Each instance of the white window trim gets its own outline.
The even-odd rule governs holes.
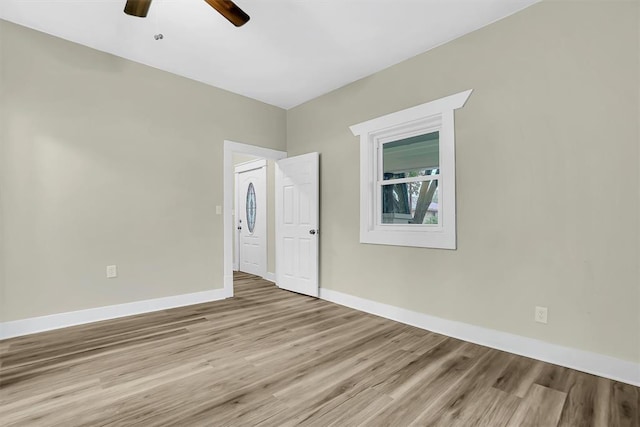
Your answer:
[[[363,122],[349,127],[354,136],[360,136],[360,243],[452,249],[456,249],[455,146],[454,110],[462,107],[473,90],[468,90],[453,95]],[[440,151],[439,202],[442,212],[438,226],[394,225],[377,223],[380,196],[376,196],[378,189],[378,167],[381,161],[377,156],[378,146],[382,143],[406,138],[439,130]]]

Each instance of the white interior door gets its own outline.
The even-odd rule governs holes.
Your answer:
[[[236,211],[236,225],[238,248],[238,266],[240,271],[265,277],[266,272],[267,254],[266,242],[267,238],[267,224],[266,165],[266,161],[261,160],[240,165],[236,167],[236,192],[237,196]]]
[[[319,154],[316,152],[277,161],[275,179],[276,221],[276,283],[281,288],[315,297],[319,295],[318,283],[319,213]]]

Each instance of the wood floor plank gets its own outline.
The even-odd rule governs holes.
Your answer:
[[[470,405],[460,418],[458,422],[450,425],[455,426],[457,425],[467,427],[493,427],[506,425],[514,414],[521,402],[521,398],[512,394],[501,391],[490,386],[479,396],[473,405]]]
[[[560,420],[558,425],[563,427],[582,426],[596,426],[596,408],[598,388],[597,381],[597,377],[587,374],[574,371],[570,371],[565,373],[562,377],[568,379],[565,381],[566,387],[560,387],[566,389],[567,396]]]
[[[530,388],[513,415],[507,425],[511,427],[546,426],[557,426],[562,413],[566,397],[566,393],[551,389],[534,383]]]
[[[380,349],[378,356],[372,356],[372,363],[361,366],[351,372],[350,376],[339,382],[331,382],[330,386],[315,393],[307,396],[307,400],[296,406],[292,406],[284,418],[280,414],[279,418],[289,421],[295,420],[294,424],[301,423],[313,423],[325,417],[327,413],[333,412],[347,401],[366,390],[373,390],[373,386],[377,385],[381,379],[385,378],[391,373],[415,360],[416,355],[403,350],[396,350],[391,353],[384,353],[385,349]],[[376,413],[382,411],[392,399],[377,391],[373,395],[382,397],[378,399],[377,408],[366,411],[369,415],[365,417],[363,412],[356,418],[364,420]]]
[[[300,426],[319,427],[353,425],[359,425],[372,418],[385,406],[391,402],[391,398],[372,389],[364,389],[352,395],[338,406],[326,411],[316,412],[313,416],[297,420]]]
[[[640,390],[636,387],[618,382],[612,382],[611,387],[609,410],[609,425],[614,425],[624,427],[640,427],[640,412],[638,407],[638,403]]]
[[[405,426],[409,425],[458,426],[638,426],[639,391],[635,387],[457,340],[317,299],[281,290],[257,276],[240,273],[234,275],[235,298],[78,326],[0,341],[0,421],[1,426],[281,426]]]
[[[513,356],[503,352],[496,352],[492,351],[479,358],[473,368],[463,373],[461,377],[447,390],[439,394],[430,405],[425,407],[422,413],[414,420],[413,425],[449,426],[458,424],[472,417],[470,413],[475,409],[475,403],[479,400],[492,388],[486,385],[494,383],[499,376],[503,374]]]
[[[497,379],[493,386],[498,389],[515,395],[519,397],[524,397],[534,382],[539,376],[544,366],[543,362],[523,357],[519,357],[512,359],[503,375]]]
[[[576,379],[576,375],[577,371],[556,365],[549,364],[545,364],[534,381],[536,384],[556,390],[568,393],[574,384]]]
[[[410,363],[400,368],[387,379],[376,386],[379,391],[392,397],[397,398],[405,393],[411,388],[422,381],[427,377],[430,376],[440,368],[442,364],[452,358],[459,352],[463,345],[462,341],[451,340],[447,340],[438,344]]]
[[[380,420],[384,425],[399,425],[406,426],[411,424],[419,418],[427,408],[433,408],[440,397],[458,382],[463,374],[475,365],[482,356],[486,356],[488,350],[469,343],[463,343],[458,350],[452,353],[450,357],[446,357],[440,364],[434,364],[435,368],[429,375],[421,377],[420,381],[415,383],[410,387],[399,392],[397,390],[390,396],[394,398],[394,403],[376,416],[376,421]],[[421,396],[417,401],[416,396]]]

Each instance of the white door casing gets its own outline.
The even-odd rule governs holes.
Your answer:
[[[319,295],[318,271],[319,233],[319,154],[314,152],[277,161],[275,177],[276,225],[276,282],[278,286],[284,289],[316,297]]]
[[[266,160],[258,160],[237,165],[235,169],[236,175],[236,206],[235,210],[236,244],[237,248],[236,255],[239,270],[264,277],[267,271],[267,213],[266,178]]]
[[[233,158],[234,154],[239,154],[255,156],[260,158],[277,160],[288,157],[286,152],[233,141],[225,140],[223,146],[223,207],[222,211],[223,219],[223,244],[224,248],[223,263],[223,279],[224,294],[225,298],[233,297],[234,293],[233,284],[233,235],[235,232],[235,223],[233,215],[234,207],[234,165]]]

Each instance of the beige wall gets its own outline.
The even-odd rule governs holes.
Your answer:
[[[222,215],[215,215],[215,205],[222,205],[223,140],[227,139],[285,150],[285,111],[277,108],[5,22],[0,20],[2,71],[2,137],[0,149],[0,206],[4,263],[1,277],[5,279],[0,310],[0,322],[81,309],[222,288],[223,230]],[[119,278],[106,280],[105,265],[118,264]]]
[[[229,139],[296,153],[321,151],[321,286],[433,315],[640,362],[640,199],[638,3],[612,2],[546,2],[289,111],[283,110],[10,24],[0,22],[0,322],[17,319],[218,288],[222,287],[222,216],[215,215],[215,205],[222,205],[222,140]],[[458,251],[367,245],[358,243],[358,139],[351,135],[347,126],[470,88],[475,90],[465,107],[456,113],[458,198]],[[534,305],[549,306],[549,325],[537,324],[532,321]],[[117,280],[105,280],[105,265],[115,263],[120,268]]]
[[[289,156],[316,150],[321,152],[321,287],[433,315],[633,361],[640,362],[639,191],[639,15],[637,2],[543,2],[501,21],[288,111],[287,120],[287,145]],[[457,164],[458,249],[454,251],[359,244],[359,142],[348,130],[350,125],[471,88],[475,89],[465,107],[456,112]],[[533,314],[536,304],[549,307],[549,325],[535,324]]]

